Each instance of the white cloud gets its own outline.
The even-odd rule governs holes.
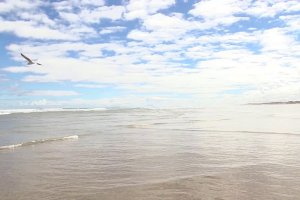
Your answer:
[[[272,28],[274,29],[269,29],[264,31],[261,37],[260,42],[263,47],[264,52],[265,51],[280,50],[288,50],[290,47],[295,45],[295,42],[292,36],[291,35],[287,35],[284,31],[278,28]]]
[[[107,19],[116,20],[121,19],[123,14],[125,10],[123,6],[102,6],[104,7],[99,7],[95,9],[91,9],[87,8],[84,9],[79,13],[80,19],[87,23],[99,23],[101,19]]]
[[[97,6],[101,6],[105,5],[105,0],[80,0],[80,4],[83,5],[88,5]]]
[[[44,39],[47,40],[77,40],[78,38],[77,36],[71,35],[57,30],[51,29],[46,26],[36,26],[34,23],[26,21],[5,21],[0,19],[1,26],[0,27],[0,32],[10,32],[22,38]]]
[[[245,11],[245,13],[258,17],[273,17],[277,14],[282,13],[287,13],[291,12],[298,11],[300,10],[300,6],[299,1],[295,0],[276,0],[274,1],[254,1]]]
[[[97,35],[97,33],[93,27],[88,26],[81,24],[83,25],[72,25],[68,27],[68,33],[72,34],[74,36],[82,38],[89,38],[96,37]]]
[[[78,57],[77,61],[84,60],[87,58],[103,58],[102,51],[112,51],[116,53],[116,54],[125,53],[129,51],[123,44],[113,43],[103,43],[89,44],[81,42],[59,42],[57,43],[46,44],[42,43],[26,44],[15,45],[17,44],[12,44],[6,47],[7,50],[13,52],[14,58],[19,61],[23,61],[23,58],[20,57],[19,50],[22,49],[23,53],[29,54],[27,56],[34,55],[35,60],[37,58],[46,65],[46,60],[52,60],[66,58],[67,61],[69,53],[77,53],[79,58]],[[43,51],[40,50],[43,49]]]
[[[75,8],[93,7],[97,7],[106,5],[104,0],[75,0],[71,1],[65,0],[61,0],[63,1],[54,2],[50,4],[56,9],[54,10],[63,11],[71,11]]]
[[[215,0],[204,0],[194,4],[194,7],[189,13],[195,16],[204,18],[206,20],[214,20],[218,18],[222,20],[223,19],[229,17],[233,17],[239,14],[246,14],[257,17],[273,17],[278,14],[299,11],[300,9],[299,1],[295,0],[286,0],[264,1],[256,1],[246,0],[242,1],[238,0],[221,0],[223,1]]]
[[[111,98],[90,99],[76,98],[65,100],[49,100],[25,101],[20,102],[25,106],[29,106],[40,103],[42,104],[45,103],[46,107],[71,107],[69,106],[76,107],[83,107],[102,108],[119,107],[128,108],[133,107],[138,108],[136,107],[161,108],[185,107],[199,106],[199,102],[191,100],[187,98],[179,98],[164,96],[147,96],[131,95],[122,96]]]
[[[73,10],[73,6],[74,8],[73,3],[76,1],[61,0],[63,1],[53,2],[51,5],[54,9],[60,12],[63,11],[69,11]]]
[[[33,90],[35,91],[28,92],[27,95],[32,96],[50,96],[54,97],[71,96],[75,96],[79,95],[79,93],[72,91],[56,90]]]
[[[140,40],[149,43],[160,43],[164,41],[175,41],[179,39],[187,32],[191,30],[196,29],[201,26],[198,22],[184,20],[181,15],[177,14],[173,14],[172,16],[168,16],[160,13],[149,16],[145,19],[143,23],[143,29],[147,30],[133,30],[129,33],[127,37],[134,40]]]
[[[109,44],[103,45],[98,44],[90,45],[82,43],[75,44],[67,43],[55,44],[42,47],[40,46],[28,46],[27,49],[32,49],[33,54],[38,54],[39,49],[47,49],[47,56],[51,56],[51,48],[56,53],[60,52],[61,58],[53,57],[43,58],[47,64],[42,68],[37,66],[8,68],[10,72],[33,72],[35,75],[26,76],[25,81],[35,81],[40,82],[57,81],[90,82],[95,84],[84,86],[97,88],[103,84],[112,84],[121,89],[133,91],[141,93],[178,93],[200,95],[206,97],[212,96],[228,89],[234,88],[238,85],[249,85],[258,90],[266,91],[264,96],[273,95],[276,91],[277,80],[286,83],[287,78],[292,81],[296,81],[298,76],[297,68],[283,68],[284,66],[299,62],[299,59],[294,57],[294,52],[290,50],[286,51],[287,55],[284,57],[276,52],[270,53],[263,55],[249,51],[244,45],[248,43],[259,43],[265,32],[258,31],[251,33],[238,32],[234,34],[230,34],[222,35],[216,34],[205,37],[192,38],[190,43],[187,36],[182,44],[179,39],[177,44],[166,45],[161,44],[151,47],[145,47],[143,43],[131,43],[130,48],[126,48],[122,45]],[[91,56],[93,51],[98,52],[102,49],[118,52],[118,54],[110,57],[89,59],[90,60],[71,59],[64,56],[65,52],[72,50],[83,52]],[[173,57],[177,59],[185,55],[184,53],[189,54],[193,53],[193,58],[199,61],[196,69],[185,69],[178,63],[171,61]],[[219,49],[218,45],[226,46],[226,44],[235,44],[226,49]],[[143,59],[145,63],[138,64],[139,59]],[[19,47],[11,46],[10,50],[15,49]],[[267,91],[272,87],[272,93]],[[280,29],[276,31],[283,34]],[[269,43],[265,43],[266,48]],[[189,47],[187,52],[185,47]],[[294,92],[290,90],[290,95]],[[275,31],[271,29],[267,31]],[[264,88],[268,85],[268,89]]]
[[[4,1],[0,2],[0,14],[3,13],[8,13],[16,11],[20,11],[33,10],[42,4],[42,2],[26,0],[21,0],[23,1],[17,0],[2,0]]]
[[[79,11],[75,12],[72,10],[61,9],[59,12],[61,19],[65,20],[71,24],[77,24],[81,25],[82,23],[91,24],[97,24],[101,23],[101,20],[104,19],[117,20],[122,19],[123,13],[125,12],[125,8],[122,6],[91,6],[83,5],[77,10]],[[70,6],[75,8],[75,5]]]
[[[185,41],[191,42],[192,45],[196,41],[187,41],[191,38],[198,41],[199,39],[203,40],[205,39],[210,40],[211,43],[213,39],[217,39],[218,36],[204,35],[203,37],[199,38],[194,37],[192,34],[188,35],[191,31],[202,31],[217,26],[219,22],[215,21],[204,22],[200,22],[196,20],[188,20],[183,18],[182,14],[177,13],[173,13],[170,16],[159,13],[147,17],[142,23],[143,27],[139,30],[133,30],[129,33],[127,37],[134,40],[138,40],[143,41],[147,43],[161,43],[164,41],[177,41],[182,39],[183,37]],[[228,40],[232,41],[236,40],[238,41],[249,42],[249,40],[255,40],[251,34],[244,32],[240,32],[233,34],[227,34],[223,39],[223,41]],[[236,21],[241,20],[241,17],[228,17],[223,19],[222,23],[225,24],[229,23],[230,24]],[[217,42],[222,42],[221,40]],[[216,42],[216,40],[213,41]]]
[[[225,17],[231,16],[242,11],[242,7],[243,7],[245,1],[233,0],[221,0],[223,1],[215,0],[204,0],[194,4],[194,7],[189,13],[195,16],[200,16],[206,19],[224,18]]]
[[[30,102],[30,105],[33,106],[44,106],[48,104],[48,101],[45,99],[41,99],[39,100],[35,100]]]
[[[169,29],[173,31],[180,31],[181,29],[185,30],[188,28],[190,28],[191,24],[190,22],[183,19],[182,20],[182,16],[179,15],[169,16],[159,13],[148,17],[144,20],[143,25],[146,29],[150,30],[165,29]]]
[[[299,8],[294,1],[273,1],[205,0],[196,2],[189,13],[173,13],[164,9],[170,8],[175,4],[175,0],[133,0],[122,6],[106,6],[104,1],[88,0],[76,0],[49,3],[60,15],[55,17],[45,14],[37,14],[40,8],[36,8],[36,12],[21,12],[16,14],[17,7],[8,8],[15,12],[5,17],[0,18],[1,25],[0,32],[10,32],[24,40],[17,44],[10,44],[6,48],[14,61],[22,63],[21,65],[3,66],[5,73],[22,73],[22,81],[41,83],[46,82],[66,82],[82,89],[91,88],[106,90],[111,86],[129,96],[94,100],[80,99],[74,99],[70,102],[56,101],[41,102],[49,105],[85,104],[98,105],[149,105],[157,102],[161,105],[185,103],[195,105],[201,101],[211,102],[212,99],[235,99],[234,95],[225,93],[230,90],[244,90],[242,95],[235,95],[243,101],[278,98],[283,94],[288,98],[295,98],[300,95],[298,91],[299,80],[300,46],[298,39],[299,29],[299,16],[294,13],[287,14],[295,11]],[[26,95],[41,96],[71,96],[80,94],[73,91],[49,90],[34,90]],[[242,20],[250,20],[250,16],[255,18],[262,23],[266,21],[265,17],[269,17],[272,23],[262,29],[253,22],[251,27],[247,27],[248,23],[238,24],[233,28],[226,27]],[[43,66],[32,65],[24,66],[24,60],[19,54],[20,50],[30,57],[39,59]],[[129,32],[126,39],[121,32],[126,28]],[[22,9],[29,9],[28,4],[24,4]],[[275,21],[281,23],[280,27],[276,26]],[[140,19],[136,21],[124,22],[132,19]],[[107,37],[103,34],[112,34]],[[283,14],[284,16],[274,17]]]
[[[127,12],[125,14],[126,19],[130,20],[138,18],[142,18],[142,19],[146,17],[150,14],[153,14],[160,10],[162,10],[170,7],[173,5],[175,5],[175,0],[158,0],[160,1],[154,0],[130,0],[126,7]]]
[[[293,31],[294,33],[294,31],[299,33],[300,29],[300,15],[299,15],[293,14],[295,15],[287,15],[278,17],[288,26],[285,29],[288,31]]]
[[[62,12],[59,12],[60,17],[64,20],[68,21],[70,23],[75,23],[80,22],[81,18],[80,19],[80,15],[74,13],[61,11]]]
[[[107,87],[105,85],[95,84],[88,84],[82,83],[84,84],[77,84],[73,85],[76,87],[87,88],[102,88]]]
[[[194,16],[203,18],[204,22],[206,22],[212,26],[223,25],[230,25],[238,21],[247,19],[248,18],[239,17],[235,14],[242,13],[245,8],[247,8],[249,0],[242,1],[238,0],[221,0],[223,1],[215,0],[204,0],[195,4],[193,9],[189,11],[190,14]]]
[[[286,13],[295,12],[300,10],[300,6],[298,1],[294,0],[286,0],[264,1],[256,1],[246,0],[242,1],[238,0],[221,0],[223,1],[215,0],[204,0],[194,4],[194,8],[188,13],[196,17],[200,17],[206,22],[214,26],[223,25],[231,25],[239,21],[244,20],[249,20],[249,17],[240,17],[240,15],[248,15],[257,17],[261,18],[266,17],[273,17],[279,14]]]
[[[33,22],[37,25],[42,25],[40,24],[47,26],[54,27],[55,25],[55,21],[54,21],[47,16],[46,14],[42,13],[37,13],[21,12],[16,12],[17,16],[20,17],[21,20],[24,20]]]

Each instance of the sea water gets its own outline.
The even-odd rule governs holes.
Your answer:
[[[300,193],[300,105],[242,105],[233,107],[186,109],[121,109],[77,110],[19,111],[2,111],[0,118],[0,200],[29,199],[128,199],[179,199],[250,200],[299,199]]]

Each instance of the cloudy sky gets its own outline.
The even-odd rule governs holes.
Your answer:
[[[223,104],[239,104],[254,102],[300,100],[300,2],[296,0],[136,0],[78,0],[66,1],[0,0],[0,108],[53,107],[187,107]],[[37,59],[42,65],[26,65],[26,61],[20,56],[21,52],[33,59]]]

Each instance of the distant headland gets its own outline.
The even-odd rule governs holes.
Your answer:
[[[284,104],[300,104],[300,101],[287,101],[285,102],[270,102],[256,103],[249,103],[246,105],[269,105]]]

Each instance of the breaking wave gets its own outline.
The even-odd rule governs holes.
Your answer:
[[[11,149],[13,149],[19,147],[28,146],[44,143],[56,141],[69,140],[78,140],[79,138],[79,136],[77,135],[70,135],[72,136],[68,136],[57,138],[50,138],[46,139],[34,140],[27,142],[16,144],[8,145],[4,146],[0,146],[0,150]]]
[[[53,108],[49,109],[20,109],[4,110],[0,110],[0,115],[5,115],[17,113],[30,113],[47,112],[61,112],[84,111],[103,111],[107,109],[105,108]]]

